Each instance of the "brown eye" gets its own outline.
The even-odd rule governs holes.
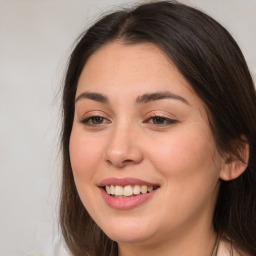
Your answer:
[[[152,120],[153,123],[156,124],[164,124],[166,122],[166,118],[160,117],[153,117]]]
[[[153,116],[151,117],[146,121],[154,125],[158,126],[162,126],[169,125],[173,124],[177,122],[177,120],[174,120],[169,118],[158,116]]]
[[[81,122],[86,125],[89,126],[93,126],[100,125],[104,123],[109,122],[106,118],[99,116],[92,116],[88,117],[82,120]]]
[[[104,118],[99,116],[95,116],[91,118],[91,122],[94,124],[100,124],[104,122]]]

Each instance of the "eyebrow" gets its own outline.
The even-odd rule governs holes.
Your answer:
[[[79,101],[81,99],[89,99],[103,103],[109,103],[108,97],[103,95],[103,94],[92,92],[84,92],[82,93],[76,98],[75,102]]]
[[[164,92],[148,93],[138,97],[136,100],[136,103],[147,103],[153,101],[165,99],[171,99],[178,100],[188,105],[190,105],[190,103],[184,98],[178,95],[171,93],[167,91]]]
[[[178,95],[165,91],[163,92],[147,93],[136,98],[136,103],[138,104],[147,103],[153,101],[165,99],[171,99],[178,100],[188,105],[190,105],[190,103],[184,98]],[[81,99],[90,99],[99,102],[107,104],[109,103],[109,101],[108,97],[100,93],[92,92],[82,92],[75,100],[75,102],[79,101]]]

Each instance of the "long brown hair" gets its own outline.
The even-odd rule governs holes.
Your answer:
[[[117,11],[103,17],[81,36],[77,45],[71,55],[66,76],[63,94],[63,125],[62,136],[63,170],[60,215],[60,221],[63,235],[70,250],[76,256],[99,256],[117,255],[117,244],[105,235],[92,219],[80,201],[75,185],[70,162],[69,149],[69,142],[74,114],[74,102],[78,79],[87,60],[93,53],[108,42],[121,39],[128,44],[135,44],[143,42],[150,42],[159,46],[171,59],[199,97],[204,102],[209,114],[210,125],[219,151],[230,152],[239,159],[239,151],[234,145],[234,141],[241,140],[241,135],[249,141],[250,155],[247,169],[239,178],[229,181],[222,181],[213,219],[213,225],[216,232],[221,233],[239,249],[246,251],[252,255],[256,255],[256,100],[256,96],[253,81],[242,53],[232,36],[218,23],[207,15],[195,9],[173,1],[158,1],[140,5],[128,10]]]

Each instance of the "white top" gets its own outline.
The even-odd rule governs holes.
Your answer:
[[[217,252],[216,256],[249,256],[249,255],[243,252],[241,252],[232,248],[231,244],[229,242],[221,240],[218,246]]]

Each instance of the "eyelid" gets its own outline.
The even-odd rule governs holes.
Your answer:
[[[107,114],[102,111],[91,111],[86,113],[85,113],[80,120],[80,121],[83,125],[90,126],[102,126],[103,124],[111,122],[110,118],[107,115]],[[91,119],[95,117],[99,117],[105,120],[101,123],[97,124],[89,123]]]
[[[81,118],[81,120],[85,119],[89,117],[99,116],[105,118],[105,119],[109,119],[108,115],[104,112],[100,110],[92,110],[94,111],[89,111],[83,114]]]
[[[177,120],[169,118],[162,116],[156,115],[154,115],[150,117],[145,120],[145,122],[147,122],[152,119],[155,118],[161,118],[165,120],[165,122],[166,120],[168,124],[165,125],[171,124],[178,122]],[[164,125],[165,124],[162,124],[160,125]],[[156,123],[155,125],[157,125]]]
[[[176,120],[178,119],[176,115],[172,113],[166,111],[158,110],[153,110],[155,111],[150,111],[150,112],[146,114],[146,119],[154,117],[160,117],[172,120]]]
[[[149,113],[143,122],[145,123],[149,123],[153,125],[158,127],[165,126],[169,126],[174,124],[178,122],[177,118],[175,117],[170,117],[171,114],[170,113],[166,114],[159,111],[153,111]],[[161,118],[165,120],[165,123],[159,124],[154,123],[150,123],[150,120],[154,119],[152,118],[157,118],[157,117]]]

